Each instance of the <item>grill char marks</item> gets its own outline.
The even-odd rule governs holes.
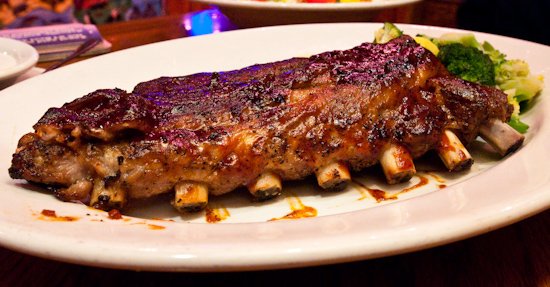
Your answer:
[[[138,84],[134,89],[133,93],[140,95],[156,105],[159,118],[159,129],[165,130],[169,129],[206,130],[213,127],[233,126],[257,117],[258,113],[266,112],[271,107],[278,106],[285,101],[285,93],[288,88],[276,85],[276,79],[282,75],[302,66],[309,61],[304,58],[294,58],[289,60],[267,64],[256,65],[240,70],[221,73],[203,73],[189,76],[168,78],[164,77],[151,81]]]
[[[75,138],[79,137],[94,138],[106,141],[110,141],[117,137],[124,135],[123,131],[128,130],[132,130],[139,131],[145,134],[151,132],[157,124],[154,105],[145,99],[137,95],[128,93],[119,89],[112,90],[99,90],[64,105],[60,108],[50,108],[42,118],[34,125],[34,129],[39,133],[50,136],[54,134],[60,136],[73,134]]]
[[[481,125],[492,119],[505,120],[511,115],[505,94],[492,88],[466,82],[450,76],[435,56],[415,43],[411,37],[404,36],[382,45],[366,43],[350,50],[327,52],[307,58],[295,58],[284,61],[258,65],[230,72],[204,73],[181,77],[165,77],[138,84],[130,94],[120,90],[99,90],[58,109],[50,109],[34,127],[37,132],[22,137],[9,172],[12,177],[64,187],[56,190],[61,198],[75,183],[87,187],[82,181],[94,183],[92,194],[110,194],[109,199],[125,197],[118,202],[102,202],[101,207],[107,209],[124,203],[126,198],[141,198],[180,189],[172,205],[183,211],[203,208],[206,204],[205,189],[212,195],[223,194],[246,185],[260,201],[280,193],[281,181],[300,179],[315,173],[318,177],[333,174],[334,178],[319,178],[319,183],[328,188],[341,189],[349,179],[349,169],[356,171],[378,163],[387,150],[405,151],[385,158],[399,160],[400,171],[389,171],[397,182],[409,178],[415,172],[412,160],[439,146],[444,131],[451,130],[466,144],[474,139]],[[66,156],[49,152],[47,147],[64,149],[75,158],[73,168],[80,177],[49,165],[57,158]],[[192,198],[196,205],[184,202],[183,198]],[[200,195],[188,194],[193,190],[201,190]]]

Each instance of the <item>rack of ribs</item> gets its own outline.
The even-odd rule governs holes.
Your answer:
[[[283,181],[302,179],[314,174],[323,189],[336,190],[343,189],[350,180],[350,170],[357,171],[379,163],[390,184],[409,180],[416,172],[413,160],[434,149],[450,171],[467,170],[474,162],[465,147],[479,135],[503,155],[513,151],[523,144],[523,136],[507,126],[512,109],[504,93],[494,88],[462,80],[450,74],[433,54],[417,44],[411,37],[404,35],[385,44],[365,43],[349,50],[325,52],[308,58],[297,58],[266,64],[259,64],[235,71],[196,74],[180,77],[164,77],[138,84],[132,92],[115,89],[96,91],[57,108],[50,108],[34,127],[34,131],[23,136],[20,140],[9,170],[10,177],[49,186],[60,200],[82,202],[99,209],[123,208],[129,199],[149,197],[168,192],[174,192],[172,205],[183,213],[205,209],[209,195],[221,195],[246,186],[255,200],[266,200],[280,194]]]

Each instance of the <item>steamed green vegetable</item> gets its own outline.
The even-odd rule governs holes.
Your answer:
[[[438,56],[448,71],[465,80],[491,86],[495,86],[495,66],[490,57],[477,48],[469,46],[465,46],[459,42],[446,45],[440,46]]]
[[[519,116],[522,111],[522,107],[526,107],[529,103],[544,87],[543,77],[539,75],[534,75],[530,73],[529,65],[522,60],[516,60],[506,60],[495,67],[495,81],[496,87],[504,91],[508,96],[508,102],[514,106],[514,111],[511,120],[509,124],[517,130],[524,133],[528,128],[528,126],[520,121]]]
[[[435,54],[449,71],[462,79],[487,85],[494,86],[507,94],[509,103],[515,107],[509,124],[521,133],[527,132],[528,125],[520,121],[520,115],[524,108],[544,87],[543,76],[531,74],[528,64],[522,60],[508,60],[505,55],[496,49],[488,42],[480,44],[472,33],[447,33],[439,37],[432,37],[425,35],[417,35],[414,40]],[[384,43],[404,33],[391,23],[385,23],[383,28],[375,32],[376,43]]]
[[[396,38],[404,33],[393,24],[388,22],[384,22],[384,27],[376,31],[375,32],[375,36],[374,43],[381,43],[379,44],[385,43],[392,39]]]

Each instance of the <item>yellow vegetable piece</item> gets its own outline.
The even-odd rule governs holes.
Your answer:
[[[516,93],[516,89],[509,89],[502,91],[507,95],[508,101],[508,103],[512,105],[514,108],[513,112],[511,116],[519,119],[520,109],[519,103],[517,101],[515,97]]]
[[[437,46],[432,42],[428,39],[423,37],[414,37],[414,39],[417,43],[433,53],[433,54],[437,56],[439,52],[439,50]]]

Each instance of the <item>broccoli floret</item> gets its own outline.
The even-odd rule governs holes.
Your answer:
[[[495,85],[494,80],[495,74],[494,70],[495,64],[491,56],[485,52],[482,45],[480,44],[472,33],[458,33],[453,32],[444,34],[438,38],[429,37],[424,35],[422,37],[427,38],[439,48],[440,52],[437,56],[441,60],[443,64],[450,72],[463,79],[470,81],[492,86]],[[496,58],[499,52],[493,49]],[[489,45],[491,49],[493,47]]]
[[[489,56],[495,65],[499,65],[505,61],[506,55],[497,50],[488,42],[484,42],[481,48],[485,54],[489,55]]]
[[[514,107],[514,111],[508,124],[520,132],[526,132],[529,126],[520,121],[520,114],[528,103],[534,97],[544,88],[543,77],[539,75],[531,75],[528,64],[521,60],[507,60],[506,55],[497,50],[488,42],[480,44],[472,33],[459,33],[451,32],[436,38],[420,34],[414,39],[426,48],[426,38],[437,47],[430,49],[437,56],[448,70],[463,79],[495,87],[505,92],[508,96],[508,102]],[[390,23],[385,23],[384,27],[375,33],[377,41],[388,41],[402,34],[402,31]]]
[[[441,46],[448,45],[455,43],[461,44],[467,47],[471,47],[476,48],[489,56],[495,65],[499,64],[505,60],[506,55],[495,49],[490,43],[486,42],[480,44],[472,33],[462,33],[452,32],[450,33],[446,33],[438,38],[431,38],[427,37],[435,44],[439,47]]]
[[[375,36],[374,43],[380,43],[378,44],[386,43],[391,40],[400,36],[404,33],[393,24],[388,22],[385,22],[383,27],[375,32]]]
[[[438,55],[441,61],[448,71],[463,79],[491,86],[495,86],[495,66],[490,57],[477,48],[458,43],[439,46],[440,51]]]
[[[462,44],[463,46],[476,48],[479,49],[482,47],[472,33],[461,33],[449,32],[451,33],[446,33],[442,35],[438,38],[433,38],[433,41],[437,41],[436,45],[441,46],[448,45],[456,43]]]

